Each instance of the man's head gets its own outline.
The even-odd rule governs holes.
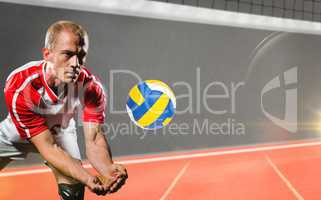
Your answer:
[[[53,24],[48,28],[45,40],[45,46],[43,49],[43,57],[47,64],[47,69],[52,76],[56,79],[56,82],[60,82],[67,83],[73,82],[77,79],[80,66],[84,64],[88,48],[88,35],[86,31],[79,25],[73,22],[69,21],[58,21]]]

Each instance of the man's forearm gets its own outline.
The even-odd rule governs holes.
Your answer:
[[[65,175],[73,178],[83,183],[84,184],[86,184],[88,180],[92,175],[83,168],[80,161],[73,158],[63,150],[59,147],[55,145],[51,148],[47,149],[45,155],[42,155],[46,161],[47,161],[58,170],[64,174]]]
[[[67,176],[69,176],[85,184],[86,184],[87,180],[92,177],[81,165],[80,161],[77,160],[73,158],[56,144],[51,134],[48,130],[47,130],[42,133],[38,135],[31,138],[31,141],[36,147],[44,159],[47,161],[54,167],[61,172]]]
[[[111,152],[108,143],[107,138],[105,138],[104,130],[102,124],[90,122],[85,122],[84,127],[86,146],[86,154],[88,159],[92,165],[100,175],[103,183],[106,184],[112,180],[118,181],[108,185],[109,191],[112,193],[117,191],[125,182],[128,176],[125,167],[113,163]]]
[[[99,173],[104,175],[109,174],[110,167],[113,163],[111,154],[107,140],[104,137],[101,133],[98,133],[94,141],[87,142],[86,145],[86,154],[89,161],[93,166]]]

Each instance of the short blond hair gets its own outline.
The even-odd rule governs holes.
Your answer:
[[[45,48],[51,49],[52,48],[53,48],[56,41],[57,35],[61,32],[65,30],[70,31],[76,35],[77,35],[82,39],[84,39],[85,45],[88,46],[88,34],[86,30],[80,25],[74,22],[65,20],[61,20],[54,23],[48,28],[45,39]]]

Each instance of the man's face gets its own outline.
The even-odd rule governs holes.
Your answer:
[[[48,53],[44,55],[44,59],[48,62],[50,66],[51,74],[56,78],[58,82],[68,83],[75,82],[79,76],[80,66],[84,64],[87,49],[85,47],[86,45],[84,39],[67,30],[65,30],[58,34],[54,44],[53,48],[47,49]]]

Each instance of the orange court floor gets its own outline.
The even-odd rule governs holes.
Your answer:
[[[304,141],[236,147],[195,150],[187,152],[175,152],[124,157],[115,158],[116,162],[124,164],[128,170],[129,178],[125,186],[116,193],[99,197],[87,190],[85,199],[96,200],[102,199],[115,200],[219,200],[269,200],[273,199],[292,200],[300,199],[313,200],[321,200],[321,194],[320,190],[321,182],[321,140],[305,140]],[[32,200],[36,199],[55,200],[59,199],[57,192],[57,187],[53,176],[48,168],[44,166],[35,166],[31,167],[12,167],[3,169],[0,173],[0,200]],[[83,164],[91,172],[95,173],[90,164]]]

